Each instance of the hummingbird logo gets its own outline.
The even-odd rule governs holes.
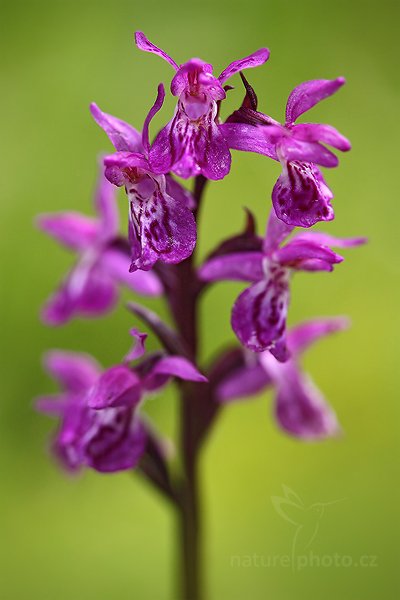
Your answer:
[[[342,501],[342,499],[328,502],[317,502],[310,505],[306,505],[297,493],[296,493],[286,485],[282,485],[284,496],[275,496],[271,497],[272,503],[277,513],[284,519],[290,523],[295,527],[295,532],[292,545],[292,567],[295,568],[295,557],[309,548],[316,537],[318,532],[321,520],[326,511],[326,507]]]

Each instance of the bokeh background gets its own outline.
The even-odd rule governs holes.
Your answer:
[[[53,423],[33,411],[32,397],[55,389],[40,368],[41,352],[52,347],[90,351],[106,366],[118,362],[128,347],[127,329],[134,321],[123,307],[100,321],[77,320],[65,328],[47,329],[38,320],[39,307],[70,265],[73,258],[35,230],[31,222],[38,212],[68,209],[90,212],[98,152],[112,149],[102,131],[92,122],[87,108],[90,101],[140,127],[160,81],[168,84],[173,72],[165,62],[135,50],[132,33],[139,28],[180,62],[197,55],[213,63],[218,73],[231,61],[267,44],[272,58],[264,67],[247,73],[260,98],[260,109],[281,119],[289,90],[305,79],[347,76],[348,84],[334,97],[317,106],[307,119],[332,123],[353,141],[353,152],[341,157],[341,167],[326,174],[335,195],[336,220],[325,228],[336,235],[369,235],[369,246],[346,252],[347,261],[332,274],[300,275],[294,279],[290,322],[318,315],[350,314],[354,327],[315,346],[305,358],[305,364],[338,413],[344,432],[342,439],[315,444],[298,443],[280,432],[272,420],[270,394],[230,406],[223,413],[202,455],[202,480],[204,493],[206,586],[209,600],[285,599],[365,600],[398,598],[398,564],[399,312],[400,288],[398,158],[399,55],[397,46],[400,5],[395,1],[273,1],[193,3],[124,1],[27,1],[2,2],[1,9],[1,275],[1,393],[0,598],[7,600],[46,599],[106,600],[110,599],[174,600],[175,522],[169,508],[138,477],[127,474],[104,476],[89,472],[77,479],[66,478],[47,456],[46,445]],[[231,176],[209,187],[200,229],[200,256],[242,224],[244,204],[254,210],[263,228],[279,165],[260,156],[235,153]],[[310,550],[317,556],[350,556],[340,566],[318,565],[316,559],[297,572],[269,557],[289,555],[295,529],[273,510],[271,496],[282,496],[283,484],[295,491],[307,504],[342,500],[327,507]],[[215,287],[205,298],[202,314],[204,356],[233,338],[229,325],[230,307],[241,286],[229,283]],[[173,436],[176,431],[176,404],[173,389],[149,402],[146,408],[163,431]],[[237,76],[224,114],[240,102],[243,91]],[[157,123],[166,122],[175,101],[169,98]],[[360,566],[360,556],[371,557],[366,567]]]

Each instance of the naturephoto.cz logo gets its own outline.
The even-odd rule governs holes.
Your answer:
[[[278,568],[276,567],[290,568],[294,571],[299,571],[306,568],[347,568],[352,567],[373,568],[378,566],[377,556],[369,554],[354,556],[346,554],[334,553],[317,554],[312,549],[312,545],[318,534],[321,521],[331,506],[343,501],[343,499],[337,499],[327,502],[315,502],[311,504],[306,504],[299,495],[286,485],[282,485],[283,496],[272,496],[271,501],[276,512],[281,518],[290,523],[293,529],[293,536],[290,551],[286,554],[262,554],[256,553],[245,555],[231,555],[230,560],[230,567]]]

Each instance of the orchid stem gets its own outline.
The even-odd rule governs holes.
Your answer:
[[[199,504],[198,465],[198,453],[199,447],[196,435],[197,412],[201,406],[202,384],[189,383],[181,385],[181,445],[183,474],[180,491],[180,530],[181,576],[180,595],[182,600],[202,600],[201,545],[201,522]],[[197,316],[199,287],[192,256],[176,266],[176,287],[170,298],[171,309],[174,316],[179,333],[186,345],[193,360],[196,361],[198,349],[198,337]],[[194,195],[196,203],[194,213],[197,219],[201,201],[207,180],[202,175],[195,179]]]

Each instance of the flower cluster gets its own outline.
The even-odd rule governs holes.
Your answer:
[[[135,345],[121,363],[103,371],[94,359],[86,355],[55,351],[46,354],[45,368],[60,383],[61,391],[56,397],[40,397],[37,408],[61,420],[53,444],[54,452],[68,470],[89,467],[104,473],[134,468],[150,456],[162,470],[167,462],[160,440],[141,409],[145,396],[161,389],[173,378],[180,386],[186,403],[193,395],[196,426],[189,435],[200,437],[209,427],[219,407],[239,398],[246,398],[267,388],[274,388],[276,421],[288,434],[304,439],[318,439],[337,434],[339,427],[335,414],[297,363],[300,354],[313,342],[348,325],[344,318],[316,319],[286,330],[291,278],[295,272],[330,271],[344,259],[331,248],[350,248],[366,241],[362,238],[339,238],[309,229],[318,222],[333,220],[332,196],[319,167],[337,167],[338,158],[327,146],[343,151],[350,150],[350,142],[331,125],[295,122],[300,116],[343,86],[344,79],[305,81],[289,94],[284,125],[258,110],[258,99],[242,70],[261,66],[269,59],[269,50],[265,47],[231,64],[215,77],[212,65],[194,57],[179,66],[168,54],[150,42],[142,32],[135,33],[137,48],[161,56],[175,71],[169,89],[177,99],[175,112],[152,140],[149,129],[155,115],[162,110],[166,91],[161,83],[141,130],[103,111],[94,102],[90,107],[93,118],[110,140],[116,152],[103,156],[95,199],[96,219],[72,212],[39,216],[38,227],[77,254],[77,261],[43,309],[43,320],[49,325],[60,325],[75,317],[99,316],[115,306],[120,285],[139,295],[164,297],[176,322],[174,329],[140,305],[130,303],[129,307],[159,339],[163,347],[158,353],[145,353],[146,334],[132,328]],[[272,203],[264,237],[258,235],[251,211],[245,231],[223,241],[198,267],[194,265],[198,208],[206,180],[220,180],[230,174],[232,150],[260,153],[280,163],[283,170],[272,190]],[[202,291],[212,284],[226,279],[248,283],[233,305],[231,323],[240,344],[223,351],[211,367],[201,370],[196,361],[196,306]],[[245,88],[243,104],[224,120],[221,116],[230,86],[225,83],[239,73]],[[128,230],[126,236],[119,231],[117,187],[124,188],[128,203]],[[175,178],[195,178],[195,189],[191,192]]]

